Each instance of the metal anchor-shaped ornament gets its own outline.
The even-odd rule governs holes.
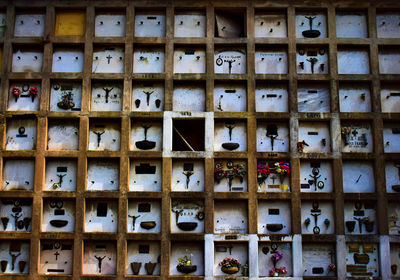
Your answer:
[[[138,149],[145,150],[153,149],[156,145],[156,142],[147,140],[147,132],[151,125],[147,124],[143,124],[142,126],[144,130],[144,140],[138,141],[135,144],[135,145]]]
[[[309,26],[311,28],[302,32],[302,35],[307,38],[315,38],[320,36],[320,31],[312,29],[313,21],[316,17],[309,16],[305,16],[306,20],[307,18],[309,22]]]

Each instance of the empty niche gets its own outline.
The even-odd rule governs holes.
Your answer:
[[[370,74],[369,55],[368,49],[343,47],[339,47],[337,54],[338,70],[338,74]]]
[[[329,87],[324,84],[300,84],[298,90],[298,112],[330,112],[330,94]]]
[[[368,38],[368,31],[366,14],[363,12],[337,12],[336,17],[336,36],[340,38]]]
[[[344,84],[339,86],[339,100],[340,112],[371,112],[371,104],[370,87],[367,85],[358,85],[356,86],[348,84]]]
[[[21,118],[13,118],[7,119],[6,139],[5,150],[34,150],[36,147],[36,130],[37,122],[36,118],[32,118],[28,117]]]
[[[256,112],[288,112],[288,92],[286,84],[274,84],[268,83],[270,84],[257,84],[255,92],[256,105]]]
[[[296,38],[327,38],[327,27],[326,16],[325,12],[321,11],[297,11],[296,14],[295,25],[296,23]]]
[[[222,9],[215,10],[215,37],[225,38],[246,37],[245,10],[224,8]]]
[[[47,147],[48,150],[78,150],[79,134],[79,122],[74,120],[67,120],[63,119],[53,120],[50,119],[48,122]]]
[[[39,273],[47,275],[56,274],[72,274],[73,266],[73,240],[42,240],[40,243],[40,258]]]
[[[117,232],[118,220],[118,201],[103,201],[93,200],[87,199],[85,207],[85,219],[84,232]]]
[[[215,160],[214,179],[214,191],[219,192],[247,192],[247,164],[245,160],[228,160],[221,159]]]
[[[0,255],[1,273],[6,274],[29,274],[30,266],[29,268],[30,261],[29,257],[30,251],[30,245],[29,241],[11,239],[13,240],[0,240]]]
[[[288,69],[287,50],[283,48],[257,48],[255,54],[255,74],[288,74]]]
[[[228,84],[222,83],[216,83],[214,89],[214,111],[232,111],[247,112],[247,91],[246,84],[238,83],[232,83]]]
[[[131,144],[130,146],[131,150],[136,150],[143,151],[148,150],[157,151],[161,151],[163,143],[162,142],[162,122],[157,120],[153,121],[145,120],[142,121],[138,120],[132,120],[131,135]]]
[[[305,46],[297,48],[296,58],[297,64],[296,68],[298,74],[328,74],[329,70],[328,69],[328,48],[324,46],[318,47],[312,47]]]
[[[343,174],[343,192],[353,193],[374,192],[375,190],[374,177],[374,173],[372,163],[367,161],[362,162],[358,161],[344,161],[342,170]]]
[[[11,72],[42,72],[43,54],[43,50],[36,48],[31,48],[15,46],[12,57],[12,67]]]
[[[134,37],[165,37],[165,11],[137,11],[135,14],[135,21],[134,28],[135,26]]]
[[[385,163],[385,171],[386,187],[386,191],[387,193],[400,192],[400,161],[398,162],[397,162],[390,161]]]
[[[279,38],[283,38],[287,37],[287,22],[285,12],[275,11],[277,12],[265,12],[263,11],[257,12],[257,10],[254,18],[255,24],[254,22],[255,28],[255,37],[265,37],[272,38],[274,37]]]
[[[258,121],[257,124],[256,136],[257,140],[257,152],[289,152],[289,128],[287,123],[275,122],[268,122]]]
[[[6,27],[6,14],[3,12],[1,12],[0,15],[0,37],[4,37],[4,35]]]
[[[203,243],[199,242],[172,242],[171,247],[171,254],[170,258],[169,271],[170,275],[195,275],[197,276],[204,275],[204,247]]]
[[[214,267],[213,265],[214,276],[225,276],[230,275],[234,276],[234,274],[248,276],[248,271],[244,274],[244,267],[248,267],[248,244],[244,242],[230,242],[232,243],[224,242],[214,242]]]
[[[11,82],[8,97],[8,111],[38,111],[39,107],[41,92],[41,86],[39,82],[31,81],[19,81],[15,82]]]
[[[125,28],[126,18],[123,12],[117,12],[119,11],[111,12],[99,11],[95,17],[95,37],[121,37],[125,36]]]
[[[232,48],[216,48],[214,55],[214,70],[216,74],[245,74],[247,68],[246,63],[246,53],[245,49],[241,47],[236,48],[230,47]]]
[[[217,234],[221,234],[237,233],[242,234],[248,232],[248,220],[247,203],[244,201],[214,201],[214,232]]]
[[[32,199],[7,198],[0,198],[0,221],[1,219],[0,227],[0,231],[4,231],[11,232],[9,231],[20,232],[30,232],[32,223]]]
[[[285,161],[286,160],[276,162],[264,160],[257,160],[257,192],[290,192],[290,167],[290,163]]]
[[[400,30],[399,26],[400,22],[400,14],[398,13],[394,13],[386,12],[388,13],[378,12],[376,16],[377,33],[377,37],[380,38],[400,38]]]
[[[117,256],[116,244],[112,241],[89,241],[85,240],[84,243],[82,273],[86,275],[112,275],[116,274]]]
[[[99,82],[95,82],[92,84],[91,97],[91,103],[90,107],[91,111],[121,111],[122,105],[123,92],[123,88],[122,83],[109,82],[105,83]]]
[[[50,111],[81,111],[81,103],[82,87],[79,82],[63,82],[65,81],[60,82],[54,81],[51,86],[50,93]]]
[[[292,246],[290,242],[259,242],[258,247],[258,258],[259,276],[264,277],[270,277],[275,276],[287,277],[292,275]]]
[[[398,50],[394,49],[381,48],[380,47],[378,56],[379,64],[379,73],[384,74],[400,74],[399,64],[400,58],[400,53]]]
[[[300,154],[302,152],[307,153],[324,153],[331,152],[331,141],[329,123],[321,122],[300,122],[299,125],[298,138],[297,149]]]
[[[132,111],[163,111],[164,105],[164,86],[162,83],[146,82],[141,83],[133,83],[132,100]]]
[[[205,216],[204,209],[204,203],[200,201],[182,201],[176,200],[172,202],[171,213],[171,233],[204,233],[204,220]]]
[[[203,47],[191,46],[187,46],[185,47],[177,47],[174,51],[174,73],[206,73],[206,53]]]
[[[333,192],[332,166],[331,162],[323,161],[301,161],[300,168],[300,187],[302,192]]]
[[[161,208],[160,201],[150,200],[139,200],[141,201],[133,200],[129,200],[128,205],[128,213],[127,226],[128,232],[143,233],[159,233],[161,230]]]
[[[35,163],[34,159],[4,159],[3,180],[2,191],[13,190],[32,190],[34,183],[34,173]]]
[[[130,168],[129,191],[161,191],[162,181],[162,161],[160,160],[141,159],[130,160]]]
[[[346,243],[346,277],[357,278],[362,278],[368,275],[371,277],[379,277],[379,264],[378,245],[373,243]]]
[[[205,119],[173,119],[172,151],[205,151]]]
[[[345,234],[376,234],[378,225],[376,219],[376,213],[375,206],[376,202],[372,201],[346,201],[344,209],[345,229]]]
[[[398,144],[400,141],[400,124],[392,123],[384,123],[383,131],[384,151],[386,153],[396,153],[400,152],[400,147]]]
[[[69,10],[65,11],[57,10],[56,13],[55,36],[84,36],[85,34],[86,16],[86,12],[81,10]]]
[[[196,111],[205,112],[205,102],[206,96],[205,89],[205,85],[201,83],[180,83],[175,85],[173,92],[173,111]]]
[[[328,276],[336,276],[336,261],[335,244],[325,243],[302,243],[302,250],[303,276],[315,276],[319,277]]]
[[[127,251],[126,275],[160,275],[160,262],[161,258],[160,251],[160,243],[155,241],[151,241],[147,242],[145,241],[141,242],[135,241],[128,241]]]
[[[334,209],[332,203],[313,200],[315,201],[309,202],[302,202],[301,209],[302,230],[302,234],[335,234]]]
[[[52,72],[83,72],[83,66],[84,62],[83,51],[79,48],[71,48],[59,47],[55,47],[53,54]]]
[[[77,162],[75,159],[65,159],[47,158],[46,161],[45,182],[44,189],[46,191],[76,191]]]
[[[195,191],[200,192],[204,191],[205,179],[204,161],[195,159],[189,159],[181,160],[177,159],[173,161],[172,172],[172,191]]]
[[[93,56],[92,73],[124,73],[124,51],[123,47],[113,47],[109,46],[107,47],[95,47],[93,52]]]
[[[95,119],[90,121],[89,132],[89,139],[88,150],[107,151],[120,151],[120,123],[117,121],[107,121],[99,119]]]
[[[268,201],[258,201],[258,234],[291,234],[291,218],[290,203],[283,201],[272,202]]]
[[[114,159],[88,159],[87,167],[88,165],[87,174],[87,185],[86,189],[89,191],[93,191],[97,190],[104,191],[115,191],[119,189],[119,162]]]
[[[246,121],[236,120],[228,119],[230,120],[216,120],[214,127],[214,151],[247,151],[247,125]]]
[[[43,37],[45,30],[45,14],[39,13],[26,13],[22,12],[15,15],[15,19],[14,34],[15,37]]]
[[[341,142],[342,152],[367,152],[371,153],[373,150],[372,136],[371,127],[369,123],[355,123],[343,122],[341,125]]]
[[[389,234],[392,235],[400,235],[400,205],[395,202],[392,202],[388,204],[388,220]]]
[[[381,105],[381,111],[384,113],[390,112],[394,112],[395,113],[400,112],[400,89],[397,85],[391,84],[382,84],[381,87],[380,95]]]
[[[49,199],[44,199],[43,204],[42,229],[43,232],[73,232],[75,225],[75,219],[74,215],[75,211],[75,201],[61,198],[51,198]]]
[[[165,65],[165,60],[164,49],[157,47],[149,47],[145,48],[140,46],[134,49],[133,68],[133,73],[163,73],[165,68],[164,63]]]
[[[176,11],[174,17],[174,37],[206,37],[206,17],[205,12],[200,10],[196,11],[197,10],[189,11],[184,10],[180,11]]]
[[[400,245],[396,243],[391,243],[390,246],[390,261],[391,267],[390,265],[391,271],[391,275],[394,277],[399,276],[400,274],[399,268],[400,264],[400,254],[399,256],[400,249]]]

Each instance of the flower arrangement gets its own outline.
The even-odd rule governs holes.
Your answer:
[[[277,162],[274,164],[275,168],[275,173],[281,175],[285,175],[290,174],[290,164],[287,162]]]
[[[231,191],[232,183],[232,182],[235,177],[239,177],[241,183],[242,183],[247,172],[244,166],[240,164],[236,164],[236,165],[231,161],[230,160],[227,164],[227,170],[223,170],[223,165],[220,163],[215,164],[214,175],[215,180],[219,183],[223,178],[227,178],[228,180],[229,191]]]
[[[268,165],[268,164],[269,163],[259,162],[257,166],[257,180],[259,184],[262,184],[268,177],[271,173],[271,171]]]
[[[176,267],[179,272],[184,273],[186,274],[191,273],[197,270],[197,266],[192,264],[191,257],[193,257],[193,255],[191,252],[190,254],[187,248],[186,251],[188,254],[183,257],[179,257],[178,260],[178,264]]]
[[[35,97],[38,96],[38,89],[35,85],[33,88],[32,86],[29,90],[29,95],[31,96],[32,100],[33,103]]]
[[[270,269],[269,271],[269,275],[272,277],[278,277],[279,275],[283,275],[287,273],[287,271],[286,267],[281,267],[279,268]]]
[[[272,263],[273,261],[274,268],[269,270],[269,274],[272,278],[272,276],[276,276],[283,275],[287,273],[287,271],[286,267],[276,267],[277,263],[283,258],[283,254],[281,252],[277,251],[273,253],[271,257]]]
[[[329,263],[328,270],[329,271],[335,272],[336,270],[336,265],[332,263],[330,265]]]
[[[349,137],[351,129],[351,128],[346,126],[342,126],[341,129],[341,134],[344,141],[344,144],[345,146],[348,145],[349,141]]]
[[[229,274],[233,274],[238,272],[241,266],[240,262],[237,259],[229,257],[226,257],[217,265],[221,266],[221,270],[225,273]]]
[[[22,92],[18,87],[13,87],[11,91],[14,96],[15,100],[16,103],[18,99]]]

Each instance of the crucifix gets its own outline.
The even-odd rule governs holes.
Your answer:
[[[58,256],[61,254],[57,251],[54,253],[56,260],[58,260]]]
[[[94,131],[93,133],[97,135],[97,147],[99,147],[101,140],[101,135],[105,133],[105,131],[101,132],[98,132]]]
[[[101,273],[102,262],[105,257],[106,259],[106,256],[100,257],[94,256],[98,261],[98,265],[99,273]]]
[[[105,103],[108,103],[109,94],[113,89],[114,88],[109,89],[111,88],[104,88],[102,89],[106,92],[105,95]]]
[[[108,64],[110,64],[110,59],[113,58],[109,55],[106,57],[108,61]]]
[[[237,60],[230,59],[232,60],[224,60],[224,62],[227,62],[229,67],[229,74],[231,74],[232,64],[232,63],[236,61]]]

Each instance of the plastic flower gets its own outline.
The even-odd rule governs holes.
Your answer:
[[[231,267],[236,267],[240,268],[241,264],[240,263],[237,259],[229,257],[226,257],[217,265],[228,268]]]
[[[335,264],[331,263],[328,267],[329,271],[334,271],[332,272],[336,271],[336,267]]]
[[[283,258],[283,254],[278,251],[271,256],[272,261],[277,262]]]
[[[290,164],[287,162],[277,162],[274,164],[275,168],[274,170],[276,174],[285,175],[290,173]]]
[[[342,128],[341,126],[341,134],[345,135],[349,134],[351,129],[350,128],[350,127],[343,126]]]
[[[33,96],[37,96],[38,94],[38,89],[35,85],[33,88],[32,86],[29,90],[29,94]]]
[[[282,274],[286,274],[287,272],[287,271],[286,267],[282,267],[278,269],[280,270],[279,273]]]

